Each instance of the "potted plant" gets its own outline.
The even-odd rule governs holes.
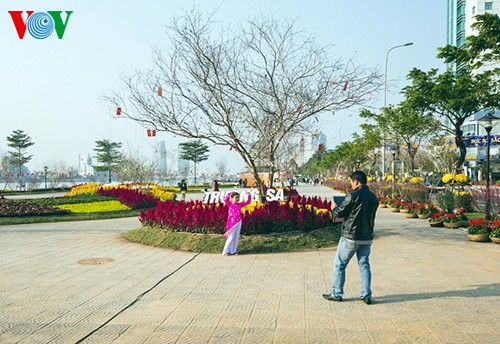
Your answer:
[[[484,219],[478,219],[476,220],[470,220],[467,229],[467,235],[470,241],[485,242],[490,240],[489,236],[490,232],[489,222]]]
[[[493,241],[495,243],[500,244],[500,220],[495,220],[497,221],[493,221],[491,225],[491,232],[489,236],[492,242]]]
[[[443,227],[443,215],[446,213],[443,211],[438,211],[431,215],[428,220],[431,227]]]
[[[458,217],[461,222],[461,226],[464,227],[468,227],[469,225],[469,221],[466,215],[465,214],[466,209],[464,208],[456,208],[454,212],[457,214],[457,219]]]
[[[407,203],[409,204],[405,205],[406,212],[405,216],[407,217],[405,218],[415,218],[419,217],[417,215],[416,204],[412,203]]]
[[[379,195],[379,208],[386,208],[387,206],[388,199],[384,197],[380,197]]]
[[[443,216],[443,223],[446,228],[451,228],[449,229],[458,228],[462,225],[462,217],[454,212],[446,212]]]
[[[400,211],[398,201],[394,199],[389,199],[387,203],[389,208],[391,212],[398,212]]]
[[[427,219],[433,214],[437,212],[438,212],[438,210],[435,206],[424,203],[417,203],[415,207],[416,213],[419,219]]]

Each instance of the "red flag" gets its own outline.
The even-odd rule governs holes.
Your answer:
[[[346,91],[348,85],[348,81],[346,81],[343,88],[343,91]]]
[[[233,146],[230,146],[230,149],[228,150],[232,151],[233,150]]]
[[[303,105],[303,103],[300,103],[296,111],[297,113],[302,109]]]
[[[153,137],[157,136],[156,135],[156,130],[152,130],[152,132],[151,132]]]
[[[121,115],[121,111],[122,111],[121,107],[117,107],[116,111],[116,115],[118,116]]]
[[[160,85],[158,88],[158,93],[157,91],[158,96],[162,97],[162,88]]]
[[[147,136],[150,137],[151,137],[151,129],[147,129]]]

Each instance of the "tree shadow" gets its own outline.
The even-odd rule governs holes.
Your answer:
[[[468,298],[491,297],[500,296],[500,283],[492,283],[494,284],[476,285],[470,286],[471,289],[457,290],[452,290],[443,292],[431,293],[403,294],[398,294],[381,296],[376,298],[376,303],[390,303],[414,301],[437,298],[460,297]]]

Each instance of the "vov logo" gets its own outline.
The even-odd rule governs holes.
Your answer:
[[[53,33],[54,29],[59,39],[63,38],[69,19],[73,11],[65,11],[66,15],[66,18],[63,22],[62,15],[62,11],[49,11],[45,12],[23,11],[8,11],[11,16],[19,37],[19,39],[23,39],[27,30],[31,36],[37,39],[45,39]],[[25,21],[23,18],[23,12],[27,12],[27,17]]]

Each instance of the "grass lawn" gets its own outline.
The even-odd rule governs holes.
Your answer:
[[[336,246],[340,236],[340,224],[335,226],[318,229],[308,233],[295,232],[266,235],[241,236],[239,243],[239,251],[241,254],[250,253],[266,253],[277,252],[300,251]],[[128,232],[124,234],[125,238],[131,241],[153,246],[185,251],[195,252],[216,253],[220,254],[224,246],[225,240],[221,235],[205,234],[197,234],[182,232],[176,232],[161,230],[149,227],[142,227]]]
[[[97,213],[76,213],[64,215],[31,216],[15,217],[0,217],[0,225],[27,224],[37,223],[58,222],[81,221],[98,220],[118,218],[131,217],[138,217],[140,213],[140,210],[130,210],[126,211],[111,212]]]

